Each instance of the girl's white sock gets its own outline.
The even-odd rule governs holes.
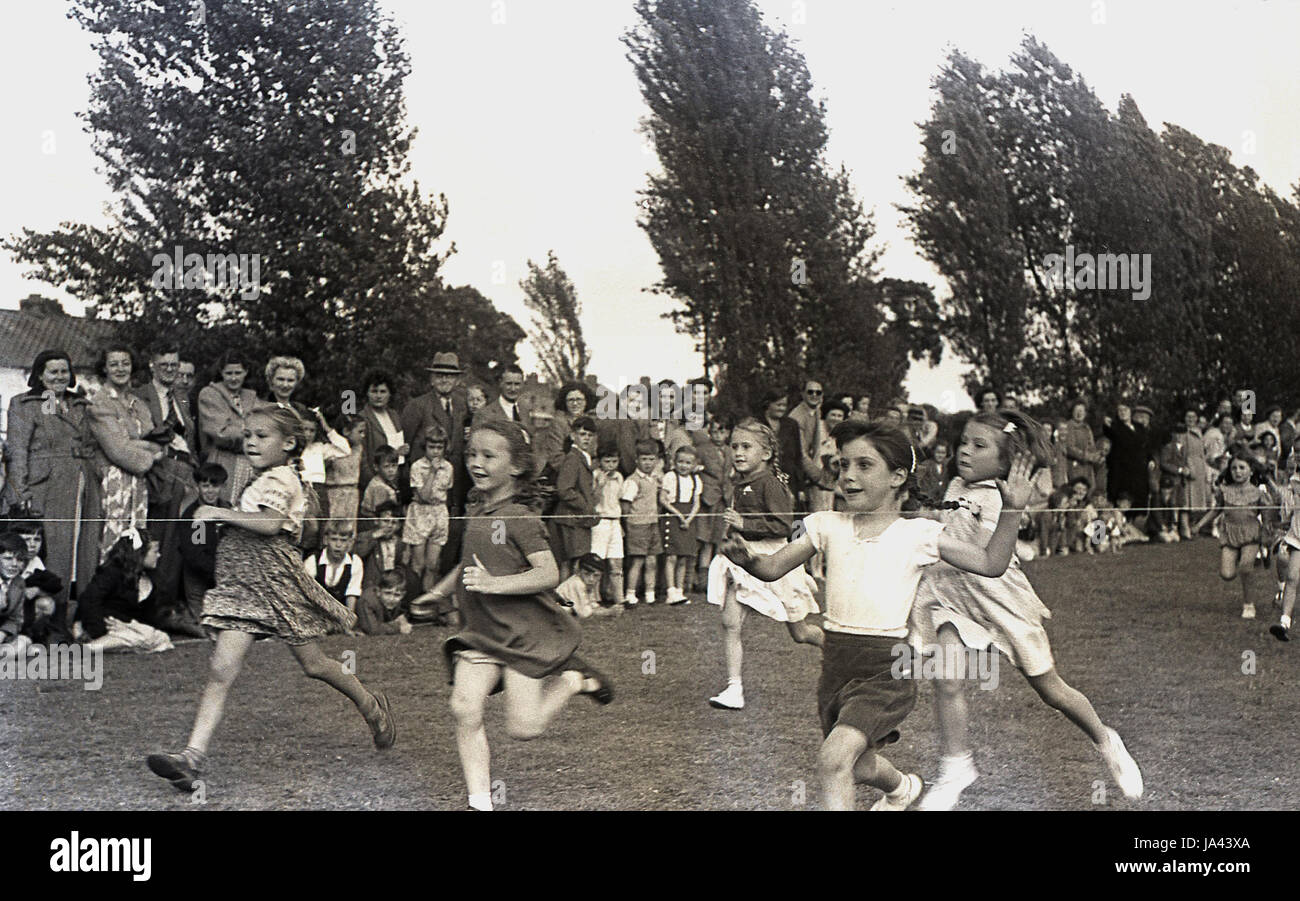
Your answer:
[[[493,810],[492,802],[490,792],[485,792],[481,793],[470,793],[468,800],[469,806],[475,810],[484,811],[489,811]]]
[[[973,767],[973,752],[969,750],[960,755],[953,756],[945,755],[941,756],[940,765],[940,769],[941,773],[961,770]]]

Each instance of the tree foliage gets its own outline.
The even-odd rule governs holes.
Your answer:
[[[1027,38],[1006,71],[994,74],[955,50],[933,82],[936,97],[930,118],[921,125],[924,154],[920,170],[906,180],[916,204],[904,207],[921,251],[944,275],[952,294],[939,312],[939,328],[961,357],[973,364],[967,387],[990,383],[1057,409],[1079,394],[1109,406],[1122,397],[1137,397],[1160,409],[1174,410],[1246,388],[1281,402],[1300,399],[1287,376],[1288,362],[1300,351],[1300,232],[1298,207],[1261,184],[1252,169],[1233,166],[1229,153],[1170,123],[1159,136],[1147,124],[1131,95],[1123,96],[1114,114],[1105,109],[1084,80],[1033,38]],[[1094,267],[1095,286],[1053,277],[1050,254],[1065,255],[1068,247],[1081,255],[1150,255],[1149,285],[1101,283],[1102,265]]]
[[[25,230],[4,243],[18,259],[34,266],[33,276],[64,287],[110,316],[129,320],[142,341],[159,334],[178,335],[198,362],[210,362],[223,348],[212,336],[240,343],[253,361],[281,352],[302,357],[309,371],[303,395],[326,402],[377,362],[402,370],[423,367],[435,349],[467,349],[474,326],[474,354],[512,362],[519,328],[474,291],[445,289],[438,270],[455,247],[443,241],[448,205],[409,179],[408,154],[416,133],[406,125],[402,85],[411,68],[399,31],[374,0],[326,0],[298,4],[267,0],[209,0],[204,4],[141,4],[124,0],[74,0],[69,15],[92,34],[101,65],[91,78],[91,100],[85,118],[101,168],[115,196],[107,229],[67,222],[48,234]],[[260,261],[258,291],[227,285],[157,287],[155,257],[178,248],[193,254],[256,254]]]
[[[591,358],[579,320],[581,308],[574,285],[560,266],[553,251],[549,251],[545,267],[540,267],[531,260],[527,260],[528,276],[520,282],[526,306],[535,314],[529,338],[536,350],[544,379],[555,385],[584,378]]]
[[[932,315],[890,315],[873,270],[879,253],[869,247],[875,226],[853,194],[847,171],[831,169],[826,159],[825,105],[812,96],[812,79],[802,55],[785,34],[767,27],[751,0],[637,0],[638,23],[623,38],[649,112],[642,125],[657,154],[660,170],[649,175],[640,223],[659,256],[663,277],[654,289],[680,305],[667,315],[680,331],[697,337],[708,367],[718,374],[724,403],[746,408],[765,386],[794,384],[807,373],[823,378],[837,365],[836,384],[881,394],[897,392],[909,354],[938,353],[938,341],[906,332]]]

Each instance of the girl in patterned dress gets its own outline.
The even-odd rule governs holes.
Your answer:
[[[576,619],[557,602],[554,590],[561,582],[545,526],[536,512],[524,504],[535,467],[527,435],[518,424],[504,420],[487,420],[472,428],[465,459],[477,497],[468,514],[460,561],[422,600],[444,601],[454,592],[464,628],[443,644],[453,684],[450,705],[456,725],[456,742],[472,810],[491,810],[490,750],[483,718],[488,696],[504,690],[506,730],[514,739],[538,738],[571,697],[585,693],[603,705],[613,701],[613,688],[608,678],[576,656],[582,633]]]
[[[305,424],[291,407],[261,405],[247,417],[244,427],[244,454],[259,476],[240,495],[237,510],[201,505],[193,514],[194,522],[224,523],[216,558],[216,586],[205,594],[202,624],[218,631],[208,677],[187,747],[182,752],[149,755],[148,768],[183,791],[192,791],[205,762],[210,740],[223,714],[227,695],[255,638],[276,637],[286,642],[307,676],[325,682],[349,698],[359,709],[372,731],[376,748],[392,747],[396,732],[386,696],[369,691],[359,680],[325,655],[316,642],[330,632],[354,627],[357,617],[306,573],[295,543],[300,536],[307,499],[294,465],[304,445]]]
[[[795,642],[821,645],[821,630],[805,621],[808,615],[818,610],[813,594],[816,583],[804,568],[795,568],[772,585],[754,576],[721,553],[710,563],[706,598],[709,603],[721,606],[728,682],[724,690],[708,700],[712,707],[736,711],[744,707],[742,675],[743,650],[741,634],[747,607],[785,624]],[[752,418],[739,422],[732,431],[733,501],[722,516],[730,534],[736,534],[749,541],[756,554],[772,554],[784,546],[791,532],[794,500],[776,457],[777,438],[769,427]]]
[[[942,563],[927,570],[918,587],[915,625],[927,639],[932,628],[937,634],[937,646],[931,645],[943,661],[966,660],[966,647],[985,653],[1000,651],[1022,672],[1043,701],[1066,716],[1093,740],[1122,792],[1131,799],[1142,796],[1142,775],[1116,731],[1101,722],[1088,698],[1062,680],[1056,670],[1043,620],[1051,617],[1014,557],[1003,574],[992,578],[972,574]],[[957,454],[957,474],[945,495],[945,501],[962,504],[939,515],[954,538],[988,543],[1004,505],[995,480],[1005,477],[1015,456],[1028,453],[1040,465],[1050,465],[1051,449],[1042,426],[1019,411],[978,412],[965,426]],[[947,810],[954,808],[962,791],[978,778],[967,739],[967,709],[962,674],[950,673],[934,682],[942,753],[939,777],[921,802],[920,809]]]

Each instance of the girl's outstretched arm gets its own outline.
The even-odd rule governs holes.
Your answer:
[[[436,584],[433,588],[417,597],[412,601],[429,601],[446,599],[454,594],[456,585],[461,576],[464,564],[457,564],[440,580]]]
[[[817,551],[808,535],[804,534],[770,555],[756,556],[745,541],[738,537],[731,539],[719,549],[721,553],[745,570],[760,579],[770,582],[779,580],[788,573],[807,562]]]
[[[266,507],[260,507],[258,513],[250,513],[234,509],[204,505],[196,509],[192,517],[194,521],[207,520],[226,523],[263,536],[272,536],[278,533],[283,527],[287,517],[283,514]]]
[[[1027,454],[1020,454],[1014,459],[1007,480],[998,480],[998,487],[1004,501],[996,529],[986,546],[960,540],[943,533],[939,536],[938,549],[941,559],[953,566],[982,576],[995,577],[1002,575],[1009,565],[1015,549],[1020,516],[1032,490],[1030,476],[1033,466],[1032,458]]]
[[[526,556],[531,568],[524,572],[513,575],[493,576],[483,566],[475,555],[472,564],[462,566],[462,578],[467,589],[486,594],[509,595],[523,595],[534,594],[556,588],[560,583],[558,567],[551,550],[541,550]]]

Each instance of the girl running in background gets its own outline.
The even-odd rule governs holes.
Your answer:
[[[391,748],[397,734],[385,695],[373,693],[322,651],[316,641],[330,632],[353,628],[357,618],[306,572],[297,546],[307,502],[304,489],[294,466],[304,446],[305,423],[291,407],[268,404],[256,408],[244,421],[243,454],[258,475],[237,500],[237,509],[200,505],[193,514],[194,522],[224,523],[216,558],[216,586],[204,595],[202,624],[218,631],[208,677],[187,747],[182,752],[154,754],[146,759],[150,769],[182,791],[192,791],[204,765],[211,738],[224,713],[227,695],[256,637],[276,637],[286,642],[306,675],[324,682],[350,699],[366,719],[378,748]]]
[[[483,717],[488,695],[504,690],[506,729],[511,737],[522,740],[539,737],[572,696],[585,693],[603,705],[613,701],[611,680],[575,655],[582,636],[576,620],[557,601],[553,591],[561,581],[542,519],[524,503],[534,467],[527,436],[517,423],[490,419],[472,429],[465,461],[480,500],[467,518],[460,563],[441,580],[427,598],[447,598],[454,590],[464,628],[444,643],[453,686],[450,703],[456,723],[456,741],[472,809],[491,810],[490,752]]]
[[[821,629],[805,622],[807,615],[817,612],[814,579],[803,569],[794,569],[772,586],[752,575],[721,554],[710,563],[707,587],[707,602],[721,606],[728,682],[724,691],[708,700],[714,708],[737,710],[744,708],[743,686],[741,677],[743,656],[741,632],[747,607],[785,624],[796,643],[821,644]],[[793,519],[793,498],[776,458],[776,438],[770,428],[751,418],[739,422],[732,431],[733,502],[723,515],[729,534],[736,534],[752,543],[753,553],[770,555],[786,545]]]
[[[1022,672],[1043,701],[1066,716],[1093,740],[1126,798],[1139,798],[1143,791],[1141,772],[1116,732],[1102,723],[1087,698],[1066,683],[1057,673],[1043,621],[1051,616],[1013,557],[1009,566],[995,578],[975,575],[953,566],[939,564],[925,573],[917,593],[918,617],[922,632],[937,631],[937,650],[944,660],[965,660],[965,648],[1000,651]],[[990,545],[1007,514],[1000,482],[1013,467],[1013,460],[1029,455],[1039,466],[1050,463],[1052,451],[1041,425],[1018,411],[979,412],[966,423],[957,454],[957,475],[946,492],[945,502],[957,501],[963,505],[940,514],[952,538]],[[921,802],[922,810],[949,810],[955,807],[962,791],[978,778],[967,736],[968,717],[964,681],[959,678],[941,678],[935,681],[936,712],[939,724],[942,754],[938,779]]]
[[[1242,619],[1254,619],[1257,613],[1250,589],[1253,578],[1252,570],[1259,551],[1262,534],[1261,513],[1269,508],[1278,506],[1267,486],[1255,483],[1255,459],[1246,451],[1240,450],[1234,453],[1214,489],[1213,506],[1198,525],[1212,517],[1216,517],[1221,549],[1220,577],[1226,584],[1239,577],[1242,590]]]
[[[1293,451],[1287,459],[1286,464],[1287,483],[1281,488],[1281,522],[1286,531],[1279,544],[1277,556],[1278,575],[1281,583],[1280,598],[1282,609],[1279,623],[1270,627],[1270,632],[1281,641],[1289,641],[1292,616],[1296,601],[1297,585],[1300,581],[1300,476],[1297,472],[1297,465],[1300,461],[1300,452]]]
[[[923,785],[919,775],[901,773],[877,750],[900,737],[897,728],[916,704],[916,680],[895,677],[898,649],[909,633],[909,620],[922,572],[937,561],[987,576],[999,576],[1012,558],[1021,508],[1029,495],[1031,462],[1026,454],[1019,457],[998,489],[1006,495],[1005,509],[988,544],[961,540],[937,521],[904,516],[901,506],[916,489],[917,458],[907,432],[889,423],[847,420],[831,431],[841,456],[837,484],[844,498],[845,511],[815,512],[803,519],[804,534],[767,556],[756,556],[750,543],[734,540],[722,550],[734,563],[756,578],[773,582],[799,570],[817,552],[826,559],[826,616],[818,706],[824,737],[817,762],[826,809],[854,809],[856,783],[865,783],[885,792],[871,810],[903,811],[920,795]]]

